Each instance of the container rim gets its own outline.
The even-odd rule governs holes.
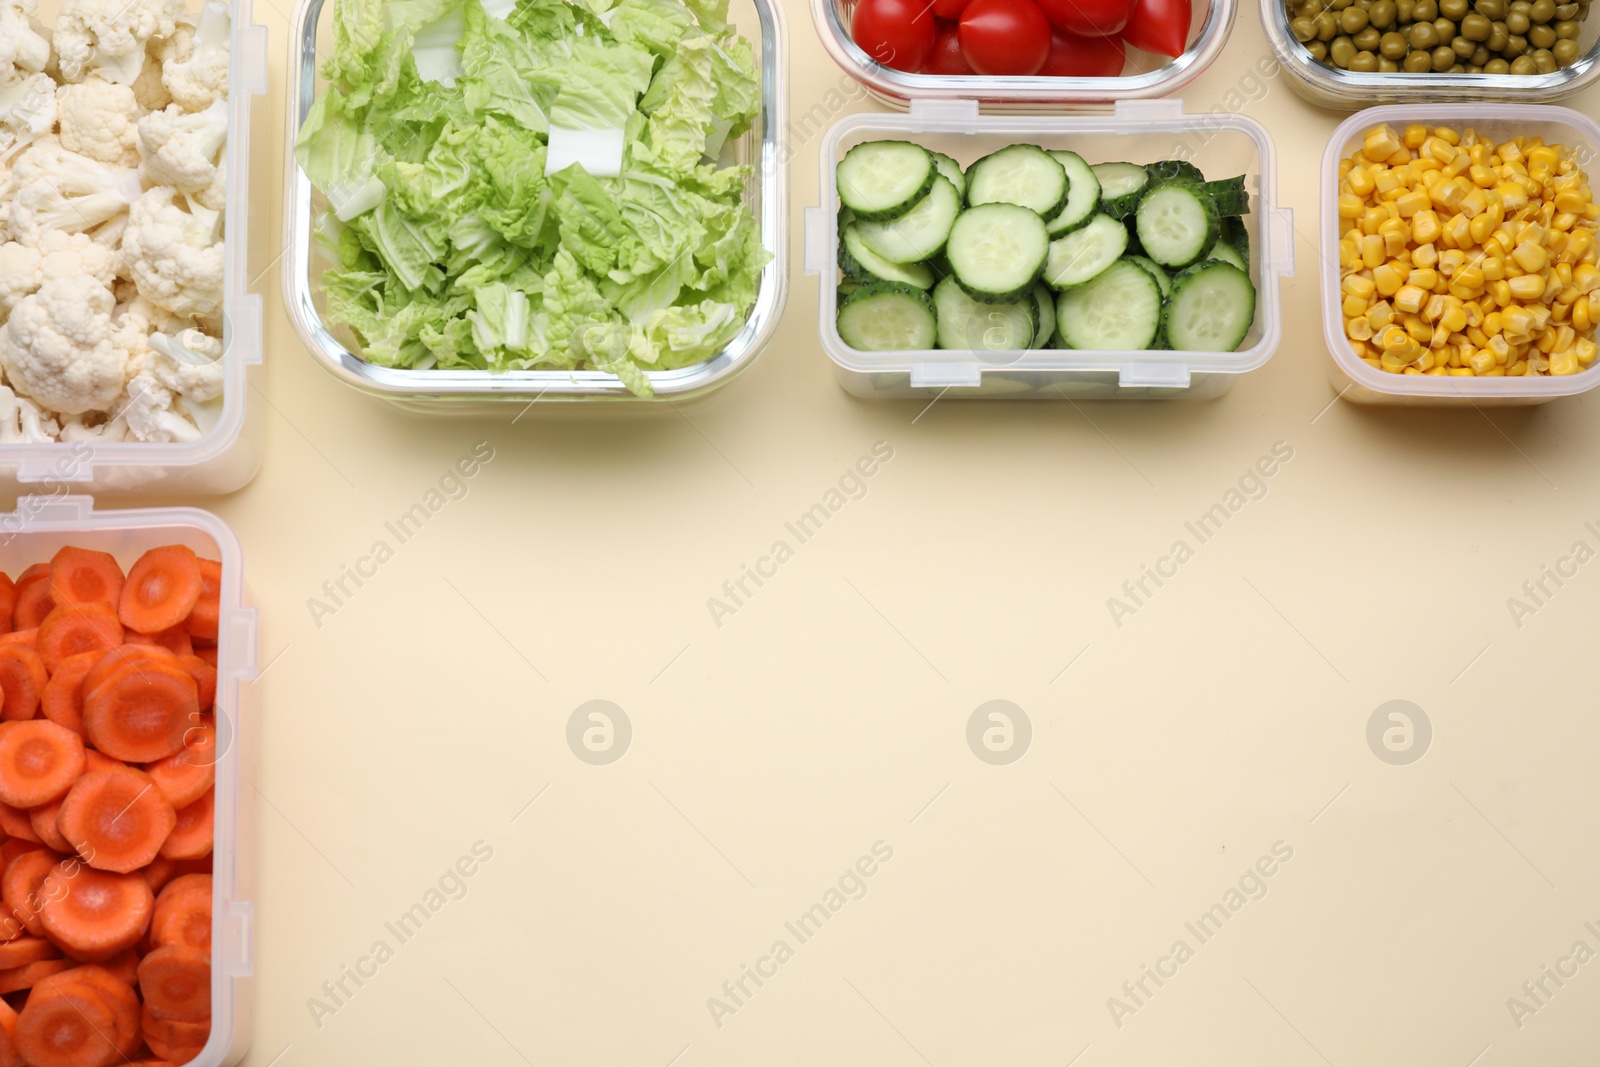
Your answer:
[[[1325,345],[1334,364],[1354,384],[1380,394],[1405,397],[1464,399],[1526,398],[1536,400],[1576,395],[1600,385],[1600,364],[1571,375],[1506,378],[1491,378],[1390,374],[1373,368],[1355,355],[1342,332],[1343,317],[1339,312],[1339,288],[1342,276],[1337,257],[1339,236],[1337,211],[1338,167],[1345,154],[1344,145],[1357,132],[1385,122],[1398,125],[1446,122],[1486,123],[1537,120],[1566,125],[1584,138],[1592,151],[1600,150],[1600,124],[1573,109],[1552,105],[1538,105],[1538,115],[1529,115],[1529,105],[1444,103],[1421,105],[1389,105],[1358,112],[1341,123],[1330,137],[1322,159],[1320,191],[1321,196],[1319,249]]]
[[[293,145],[315,99],[318,78],[317,21],[326,0],[298,0],[293,17],[286,104],[285,197],[285,253],[281,276],[286,312],[302,344],[321,366],[346,384],[372,396],[392,400],[525,402],[606,399],[648,402],[689,399],[723,385],[747,368],[772,337],[787,301],[786,149],[779,136],[787,124],[787,57],[783,11],[773,0],[752,0],[761,28],[760,52],[762,93],[758,179],[762,190],[759,221],[763,245],[773,258],[761,272],[757,299],[743,328],[720,353],[701,363],[673,370],[645,372],[656,394],[650,398],[635,397],[617,375],[599,371],[531,370],[502,372],[388,369],[368,362],[347,348],[323,322],[313,300],[311,278],[313,255],[311,183],[294,159]]]
[[[1122,101],[1110,115],[1084,114],[1056,117],[1022,116],[981,116],[972,100],[963,106],[915,102],[908,114],[867,113],[849,116],[830,127],[819,152],[820,188],[825,203],[807,211],[806,272],[820,274],[818,328],[822,345],[836,365],[857,373],[911,371],[931,384],[975,385],[983,372],[1116,372],[1129,384],[1187,388],[1191,374],[1241,374],[1261,367],[1276,353],[1282,334],[1280,279],[1294,274],[1294,238],[1291,209],[1277,207],[1275,149],[1269,133],[1258,121],[1239,113],[1184,113],[1181,101]],[[871,353],[850,348],[839,336],[836,323],[838,268],[833,252],[837,242],[833,171],[842,141],[861,130],[907,137],[936,133],[1030,137],[1103,135],[1132,136],[1153,133],[1233,132],[1249,138],[1257,155],[1257,315],[1262,335],[1249,349],[1226,353],[1162,350],[1139,352],[1033,349],[986,353],[956,350],[917,350]]]
[[[1290,33],[1288,14],[1283,0],[1259,0],[1260,19],[1270,48],[1279,65],[1290,74],[1296,88],[1312,96],[1316,102],[1332,108],[1352,110],[1375,104],[1436,101],[1482,100],[1489,102],[1541,103],[1560,99],[1583,89],[1600,77],[1600,36],[1588,51],[1573,64],[1552,73],[1523,76],[1511,75],[1429,73],[1361,73],[1330,67],[1316,61]]]
[[[833,0],[810,0],[811,14],[824,47],[837,64],[886,103],[903,108],[910,100],[977,99],[990,104],[1039,107],[1043,105],[1104,106],[1118,101],[1168,95],[1185,87],[1215,62],[1231,35],[1238,0],[1214,0],[1200,29],[1183,55],[1145,73],[1107,78],[1073,77],[1002,77],[911,74],[887,67],[874,60],[853,41]]]

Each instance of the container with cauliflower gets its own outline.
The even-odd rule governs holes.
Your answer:
[[[245,200],[249,96],[264,90],[264,32],[250,24],[248,3],[190,6],[183,0],[63,0],[47,12],[34,0],[0,0],[0,486],[48,481],[99,490],[171,489],[192,492],[228,492],[250,479],[259,461],[259,446],[245,419],[249,368],[260,362],[260,301],[245,292]]]

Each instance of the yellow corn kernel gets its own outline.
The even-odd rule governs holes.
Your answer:
[[[1418,286],[1408,284],[1400,288],[1394,295],[1394,308],[1403,313],[1414,314],[1420,311],[1428,296],[1427,291]]]
[[[1388,213],[1382,206],[1366,209],[1361,219],[1361,228],[1364,234],[1379,234],[1379,228],[1389,217]]]
[[[1529,202],[1529,195],[1527,191],[1519,182],[1511,181],[1502,181],[1496,188],[1505,210],[1509,213],[1518,211],[1527,206]]]
[[[1387,228],[1391,222],[1397,222],[1401,220],[1388,220],[1380,229],[1380,236],[1384,242],[1386,253],[1396,262],[1406,250],[1409,243],[1409,229],[1404,229],[1397,231]]]
[[[1521,305],[1511,305],[1505,309],[1502,315],[1502,327],[1505,334],[1509,335],[1508,340],[1512,338],[1527,338],[1531,333],[1534,322],[1534,315]]]
[[[1375,290],[1375,286],[1373,280],[1361,274],[1352,274],[1344,277],[1341,283],[1341,289],[1345,294],[1357,296],[1370,301]]]
[[[1350,191],[1359,197],[1369,197],[1374,193],[1376,186],[1371,170],[1366,167],[1354,167],[1348,174],[1347,181]]]
[[[1525,240],[1515,248],[1512,254],[1513,258],[1523,270],[1532,274],[1542,271],[1548,263],[1548,257],[1543,246],[1532,241]]]
[[[1442,224],[1442,239],[1445,244],[1460,249],[1468,248],[1472,243],[1470,235],[1470,219],[1464,214],[1457,214],[1452,216]]]
[[[1568,351],[1576,341],[1576,333],[1569,325],[1562,325],[1549,333],[1555,338],[1551,348],[1552,353],[1560,353]]]
[[[1493,282],[1502,280],[1506,277],[1505,260],[1499,256],[1484,256],[1479,260],[1477,265],[1486,282]]]
[[[1341,310],[1346,317],[1364,314],[1368,304],[1367,300],[1353,295],[1346,295],[1341,302]]]
[[[1560,283],[1560,287],[1564,290],[1573,286],[1575,276],[1571,264],[1563,263],[1555,263],[1553,269]],[[1574,297],[1565,299],[1564,302],[1570,303],[1580,293],[1575,288]]]
[[[1429,196],[1431,201],[1452,211],[1456,211],[1467,192],[1467,188],[1461,183],[1452,179],[1438,182],[1429,189]]]
[[[1497,364],[1493,354],[1486,350],[1477,350],[1469,359],[1468,364],[1473,373],[1479,375],[1487,374]]]
[[[1386,254],[1382,238],[1374,234],[1363,235],[1361,242],[1361,248],[1363,263],[1369,268],[1375,268],[1384,263]]]
[[[1581,333],[1586,333],[1593,329],[1595,322],[1594,314],[1589,297],[1583,296],[1573,303],[1570,315],[1571,326]]]
[[[1574,374],[1581,368],[1576,353],[1570,350],[1552,354],[1550,358],[1550,374],[1556,376],[1564,376]]]
[[[1373,278],[1376,290],[1383,297],[1392,297],[1398,292],[1404,283],[1404,275],[1389,263],[1384,263],[1374,269]]]
[[[1381,197],[1401,189],[1406,185],[1407,174],[1402,169],[1391,168],[1377,171],[1373,178],[1375,192]]]
[[[1475,161],[1467,173],[1475,185],[1482,189],[1493,188],[1497,183],[1497,177],[1492,169]]]
[[[1537,334],[1546,329],[1552,317],[1551,309],[1543,304],[1529,304],[1526,309],[1533,319],[1532,333]]]
[[[1579,220],[1579,216],[1573,213],[1557,211],[1552,218],[1551,223],[1552,229],[1563,233],[1572,229]]]
[[[1545,283],[1543,277],[1539,275],[1529,274],[1512,278],[1508,280],[1511,295],[1514,299],[1527,301],[1538,300],[1545,292]]]
[[[1535,342],[1534,346],[1538,352],[1547,357],[1553,354],[1557,336],[1556,331],[1548,331],[1540,336]]]
[[[1569,237],[1567,247],[1563,250],[1563,255],[1569,257],[1574,262],[1581,262],[1586,252],[1594,246],[1594,237],[1592,231],[1585,228],[1573,230]]]
[[[1407,278],[1407,284],[1425,290],[1432,290],[1439,281],[1440,277],[1437,271],[1431,268],[1414,267],[1410,272]]]
[[[1600,347],[1592,340],[1585,338],[1579,338],[1573,346],[1573,350],[1580,363],[1586,365],[1593,362],[1600,351]]]
[[[1423,244],[1412,250],[1412,261],[1415,266],[1426,267],[1434,267],[1438,261],[1438,252],[1436,247],[1433,243],[1429,242]]]
[[[1450,333],[1455,334],[1467,327],[1467,314],[1464,304],[1451,298],[1451,302],[1447,306],[1439,319],[1439,325]]]
[[[1492,214],[1486,213],[1478,215],[1470,220],[1469,229],[1469,235],[1473,244],[1480,246],[1488,240],[1494,229],[1495,221]]]
[[[1517,233],[1516,246],[1525,243],[1531,243],[1542,246],[1548,235],[1545,226],[1540,222],[1529,221]]]
[[[1446,297],[1442,295],[1433,295],[1428,301],[1421,313],[1423,320],[1430,323],[1437,323],[1442,317],[1448,305]]]
[[[1341,268],[1355,266],[1359,268],[1362,264],[1359,242],[1342,237],[1339,243],[1339,256]]]
[[[1527,374],[1528,364],[1524,361],[1520,361],[1506,368],[1506,376],[1523,376]]]
[[[1505,309],[1511,305],[1512,297],[1509,281],[1502,279],[1490,283],[1488,289],[1496,304]]]
[[[1420,345],[1432,346],[1435,330],[1425,322],[1418,318],[1406,323],[1406,331],[1411,340]]]
[[[1434,214],[1431,210],[1427,210],[1431,200],[1428,192],[1421,189],[1413,189],[1397,197],[1394,202],[1401,218],[1412,218],[1425,211],[1430,215]],[[1419,239],[1418,244],[1434,239],[1430,236],[1424,239]],[[1435,215],[1433,224],[1437,225],[1437,219]]]
[[[1465,153],[1458,153],[1454,158],[1444,165],[1443,173],[1452,177],[1462,178],[1468,172],[1470,165],[1470,157]],[[1473,187],[1470,178],[1463,178],[1469,191]]]
[[[1463,250],[1454,248],[1448,248],[1440,253],[1438,269],[1447,278],[1452,276],[1465,265],[1467,257]]]
[[[1579,289],[1580,293],[1586,295],[1600,288],[1600,268],[1590,264],[1581,263],[1572,269],[1571,276],[1572,283]]]
[[[1346,335],[1353,340],[1365,341],[1371,338],[1373,333],[1372,326],[1365,317],[1350,317],[1346,323]]]
[[[1482,325],[1483,332],[1491,337],[1499,335],[1502,330],[1502,314],[1498,310],[1485,313]]]
[[[1427,127],[1422,125],[1412,125],[1405,128],[1403,139],[1403,143],[1406,148],[1413,150],[1420,148],[1425,143],[1429,136],[1429,131]]]
[[[1458,287],[1468,290],[1477,290],[1482,289],[1486,281],[1481,267],[1475,263],[1469,263],[1455,272],[1451,279],[1452,287]]]
[[[1446,373],[1451,376],[1473,376],[1472,370],[1467,367],[1451,367]]]
[[[1502,334],[1489,339],[1489,343],[1483,347],[1490,352],[1496,363],[1506,366],[1511,350],[1511,346]]]
[[[1455,147],[1451,144],[1436,135],[1430,138],[1422,146],[1422,153],[1443,163],[1449,163],[1458,153]]]
[[[1467,314],[1467,322],[1469,329],[1469,335],[1480,333],[1484,320],[1484,313],[1480,302],[1476,300],[1468,300],[1463,305]],[[1475,342],[1481,346],[1484,341],[1474,338]]]
[[[1527,157],[1530,173],[1534,167],[1542,167],[1554,170],[1560,163],[1559,154],[1552,148],[1548,146],[1541,146],[1529,152]]]
[[[1393,320],[1393,309],[1388,301],[1380,301],[1368,307],[1367,320],[1375,332],[1381,330]]]

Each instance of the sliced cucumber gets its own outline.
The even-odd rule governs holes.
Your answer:
[[[1001,304],[978,301],[969,296],[952,277],[940,281],[933,291],[938,346],[942,349],[969,351],[998,351],[1027,349],[1036,333],[1037,310],[1030,297],[1018,302]]]
[[[1016,300],[1030,288],[1043,269],[1050,244],[1043,219],[1031,209],[1007,203],[991,203],[968,209],[958,216],[947,243],[946,252],[954,276],[963,289],[977,300],[996,303],[1007,303]]]
[[[848,277],[861,281],[883,280],[904,283],[923,290],[931,288],[935,280],[932,270],[923,263],[899,264],[885,259],[863,242],[860,231],[863,226],[871,224],[855,223],[846,227],[841,238],[839,260],[841,269]]]
[[[1147,257],[1135,255],[1130,255],[1125,258],[1148,271],[1156,281],[1164,298],[1169,294],[1171,285],[1170,275],[1161,267]]]
[[[934,305],[927,292],[894,282],[875,282],[860,287],[845,299],[838,311],[837,326],[841,339],[852,348],[862,351],[922,350],[933,348],[936,338]]]
[[[1048,347],[1055,333],[1056,321],[1054,294],[1043,283],[1034,285],[1033,292],[1037,315],[1037,324],[1031,348],[1040,349]]]
[[[1220,216],[1241,216],[1249,213],[1249,194],[1245,187],[1245,176],[1241,175],[1232,178],[1204,183],[1203,188],[1216,204]]]
[[[1251,327],[1255,313],[1256,291],[1245,272],[1229,264],[1212,261],[1189,268],[1174,277],[1163,315],[1163,329],[1170,347],[1177,350],[1224,352],[1237,350]]]
[[[1043,281],[1055,289],[1065,289],[1088,282],[1121,257],[1127,247],[1128,233],[1122,223],[1106,215],[1097,214],[1084,226],[1050,243]]]
[[[1060,294],[1057,303],[1057,327],[1064,346],[1074,349],[1105,351],[1146,351],[1155,341],[1162,322],[1162,300],[1160,288],[1152,275],[1132,261],[1122,260],[1112,265],[1090,282]]]
[[[927,194],[937,174],[933,159],[926,149],[909,142],[884,140],[858,144],[849,150],[835,168],[840,201],[862,220],[883,220],[906,212]]]
[[[1218,240],[1226,240],[1239,254],[1244,261],[1248,263],[1250,256],[1250,236],[1243,217],[1239,216],[1223,218],[1223,237]]]
[[[959,195],[964,199],[966,194],[966,177],[959,163],[947,154],[930,151],[937,171],[951,182],[955,187]]]
[[[1145,167],[1153,180],[1163,181],[1180,178],[1204,182],[1206,177],[1196,166],[1184,160],[1170,159],[1150,164]]]
[[[1227,263],[1249,274],[1249,266],[1235,248],[1225,240],[1219,239],[1207,255],[1207,259]]]
[[[1063,206],[1047,223],[1047,231],[1052,238],[1061,236],[1086,224],[1096,211],[1101,195],[1100,183],[1091,167],[1076,153],[1068,151],[1052,151],[1051,155],[1063,168],[1068,180],[1067,200]]]
[[[1149,186],[1140,200],[1135,215],[1136,227],[1143,254],[1167,269],[1181,269],[1203,260],[1215,243],[1220,232],[1220,218],[1215,205],[1199,183],[1176,180]]]
[[[1095,165],[1091,168],[1101,187],[1100,211],[1114,218],[1124,218],[1132,214],[1137,206],[1139,198],[1149,181],[1149,174],[1143,166],[1125,162],[1109,162]]]
[[[873,222],[857,222],[855,226],[861,242],[884,259],[896,264],[919,263],[935,256],[943,249],[955,220],[961,209],[960,198],[955,186],[939,174],[926,196],[907,212],[893,219]]]
[[[1067,201],[1068,179],[1062,164],[1049,153],[1034,145],[1016,144],[997,151],[976,161],[968,170],[967,200],[971,206],[998,203],[1013,204],[1028,208],[1046,218],[1052,218]]]

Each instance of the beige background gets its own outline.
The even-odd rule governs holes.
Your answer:
[[[409,418],[346,390],[303,354],[282,313],[277,272],[287,6],[257,5],[272,38],[271,87],[255,127],[256,287],[266,296],[269,459],[251,487],[212,506],[238,530],[263,622],[255,1064],[421,1063],[974,1065],[1580,1065],[1599,1056],[1600,961],[1590,962],[1519,1028],[1505,1002],[1600,927],[1593,635],[1600,565],[1587,566],[1518,629],[1505,602],[1600,521],[1595,399],[1483,414],[1331,408],[1316,299],[1315,162],[1339,116],[1310,108],[1279,82],[1242,108],[1272,130],[1280,162],[1280,199],[1298,213],[1300,274],[1285,285],[1287,329],[1277,357],[1212,404],[861,403],[839,390],[814,335],[816,284],[793,259],[788,311],[777,339],[746,376],[703,405],[651,414],[535,409],[515,425]],[[1294,450],[1267,488],[1120,629],[1105,604],[1278,442]],[[880,440],[894,451],[867,487],[719,629],[705,605]],[[358,559],[479,440],[495,459],[339,610],[315,623],[307,601]],[[467,887],[319,1026],[307,1001],[358,959],[480,839],[494,849]],[[609,767],[580,763],[564,741],[568,716],[589,699],[615,700],[632,720],[632,749]],[[1032,719],[1032,749],[1009,767],[980,763],[964,740],[968,716],[989,699],[1013,700]],[[1367,748],[1368,716],[1397,697],[1426,709],[1435,738],[1420,763],[1391,767]],[[1192,110],[1220,102],[1267,49],[1249,3],[1220,62],[1184,94]],[[839,83],[804,9],[788,12],[793,113]],[[1184,930],[1280,841],[1294,855],[1208,944]],[[880,840],[894,853],[808,944],[784,930]],[[706,1003],[781,938],[795,954],[719,1028]],[[1195,955],[1118,1027],[1106,1002],[1182,938]],[[790,171],[793,229],[816,193],[815,143],[798,146]]]

